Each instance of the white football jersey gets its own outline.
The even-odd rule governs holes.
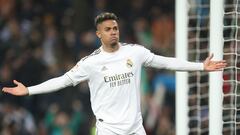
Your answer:
[[[91,102],[92,109],[98,121],[97,126],[105,128],[110,130],[118,134],[126,134],[133,133],[137,130],[142,126],[142,119],[140,105],[140,81],[141,69],[142,65],[147,64],[152,61],[154,54],[147,49],[139,45],[130,44],[126,44],[120,43],[120,48],[115,52],[111,53],[105,52],[101,47],[88,56],[83,58],[69,71],[65,74],[71,79],[73,85],[76,85],[82,81],[87,80],[89,85],[90,90]]]
[[[190,71],[204,70],[204,64],[202,63],[191,62],[174,58],[155,55],[140,45],[128,44],[120,44],[119,48],[116,52],[108,53],[101,48],[95,51],[90,55],[80,60],[72,69],[62,76],[54,78],[37,85],[28,87],[29,96],[30,95],[45,93],[56,91],[71,85],[75,85],[87,79],[90,89],[91,101],[92,109],[96,117],[97,121],[96,125],[98,129],[107,129],[118,134],[130,134],[134,133],[142,128],[142,118],[140,108],[140,74],[142,65],[157,68],[164,68],[173,70]]]

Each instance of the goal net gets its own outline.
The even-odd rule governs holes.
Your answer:
[[[240,35],[239,31],[240,25],[240,5],[239,0],[225,0],[224,3],[224,20],[223,22],[224,26],[223,33],[224,43],[223,56],[226,61],[227,59],[228,67],[224,70],[223,75],[224,78],[223,83],[223,134],[226,135],[236,135],[240,134],[240,69]]]
[[[189,72],[188,77],[188,108],[189,108],[188,112],[189,122],[188,120],[189,135],[195,135],[208,134],[208,124],[209,120],[208,117],[209,109],[208,100],[209,94],[208,77],[208,73],[199,71],[197,72]],[[188,18],[188,28],[187,33],[188,31],[188,60],[197,62],[202,61],[208,56],[209,50],[209,13],[210,9],[209,8],[210,4],[208,0],[188,0],[189,5]]]
[[[200,72],[176,73],[177,79],[176,110],[177,128],[177,134],[202,135],[212,134],[235,135],[240,134],[240,43],[240,4],[239,0],[185,0],[181,1],[176,1],[176,57],[192,61],[203,61],[210,53],[214,53],[215,57],[214,59],[224,59],[227,61],[228,65],[223,72],[212,73]]]

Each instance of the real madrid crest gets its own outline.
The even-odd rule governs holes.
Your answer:
[[[129,68],[131,68],[133,65],[133,61],[132,63],[131,59],[127,59],[126,67],[127,66]]]

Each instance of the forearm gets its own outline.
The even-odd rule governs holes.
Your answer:
[[[184,71],[199,71],[204,70],[204,66],[203,63],[192,62],[181,60],[176,58],[166,57],[155,55],[152,60],[147,66],[158,68],[164,68],[173,70]]]
[[[56,91],[66,87],[72,85],[72,81],[71,80],[67,75],[65,75],[55,78],[49,80],[38,85],[33,86],[29,87],[28,86],[28,91],[29,95],[41,94],[42,93],[47,93]]]

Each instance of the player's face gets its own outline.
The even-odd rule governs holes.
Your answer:
[[[100,39],[103,44],[110,47],[114,47],[114,46],[118,45],[119,39],[119,30],[117,22],[114,20],[107,20],[98,25],[96,35],[97,33],[97,35]]]

